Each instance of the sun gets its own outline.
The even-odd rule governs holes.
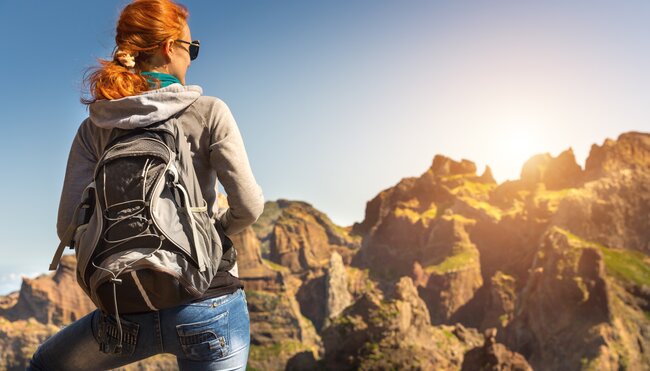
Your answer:
[[[509,155],[517,159],[524,160],[528,158],[534,154],[535,142],[534,134],[524,126],[521,127],[509,128],[505,133],[503,140],[504,151]]]
[[[502,121],[496,124],[499,129],[494,132],[497,136],[493,142],[498,146],[497,151],[498,163],[494,166],[500,169],[500,173],[505,175],[509,179],[518,179],[523,165],[529,158],[539,153],[544,152],[544,139],[540,127],[540,123],[536,120],[529,118],[520,117]]]

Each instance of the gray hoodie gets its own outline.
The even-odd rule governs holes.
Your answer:
[[[64,182],[58,212],[57,229],[58,237],[62,238],[85,188],[92,180],[95,166],[104,148],[116,130],[121,131],[147,125],[165,119],[189,106],[178,118],[185,133],[193,155],[193,162],[199,182],[211,216],[216,215],[227,235],[236,234],[255,222],[263,212],[264,200],[262,190],[254,178],[239,129],[227,105],[220,98],[202,95],[202,88],[197,85],[183,85],[175,83],[162,88],[148,91],[137,95],[111,100],[101,100],[89,105],[89,116],[81,124],[74,138],[69,154]],[[221,209],[217,206],[218,181],[222,184],[226,192],[229,208]],[[236,266],[232,275],[237,276]]]

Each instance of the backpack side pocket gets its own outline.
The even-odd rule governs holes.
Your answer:
[[[219,265],[221,263],[224,249],[222,240],[215,229],[213,222],[212,224],[213,219],[209,215],[207,209],[207,204],[205,200],[203,200],[204,207],[193,208],[192,211],[194,217],[197,223],[196,224],[198,228],[199,234],[203,238],[205,243],[203,245],[206,250],[205,256],[211,259],[209,263],[212,267],[214,272],[216,272]]]

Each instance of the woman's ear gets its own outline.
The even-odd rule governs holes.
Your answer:
[[[163,45],[163,53],[165,57],[171,60],[171,55],[174,53],[173,48],[174,39],[170,39],[166,41],[165,41]]]

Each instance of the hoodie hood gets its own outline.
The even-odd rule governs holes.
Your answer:
[[[96,126],[108,129],[112,128],[129,129],[146,126],[166,119],[189,106],[202,95],[202,88],[198,85],[185,85],[174,83],[162,88],[151,90],[136,95],[110,100],[99,100],[89,105],[89,117]]]

